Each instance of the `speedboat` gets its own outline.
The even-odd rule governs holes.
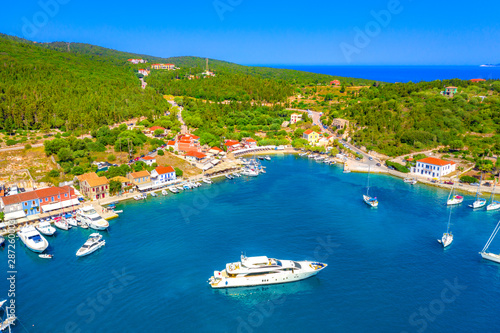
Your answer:
[[[236,172],[232,174],[233,176],[238,178],[242,176],[238,173]]]
[[[180,192],[179,191],[175,186],[170,186],[169,188],[168,186],[168,191],[169,189],[172,193],[176,194]]]
[[[184,190],[187,190],[193,188],[188,184],[184,184],[183,186]]]
[[[101,237],[103,236],[98,233],[92,233],[82,247],[77,251],[76,256],[80,257],[88,255],[94,252],[100,248],[101,247],[105,245],[105,241],[101,239],[103,238]]]
[[[39,257],[41,258],[48,259],[52,259],[53,257],[53,255],[51,254],[40,254]]]
[[[265,155],[265,160],[270,161],[271,159],[269,155],[267,155],[266,157]]]
[[[159,195],[157,193],[153,192],[151,194],[152,197],[156,197]]]
[[[491,211],[500,209],[500,202],[496,201],[493,200],[486,208],[487,211]]]
[[[212,288],[226,288],[287,283],[306,279],[315,275],[328,266],[327,264],[318,262],[308,261],[276,260],[265,256],[249,257],[242,255],[240,262],[228,263],[223,271],[214,271],[214,275],[208,281]]]
[[[224,176],[228,179],[232,180],[234,177],[232,175],[228,174],[227,174]]]
[[[62,230],[66,230],[66,231],[70,229],[71,227],[64,218],[55,218],[54,221],[54,225],[58,228]]]
[[[438,240],[438,242],[440,242],[444,248],[448,247],[453,241],[453,234],[450,232],[446,232],[448,233],[444,233],[441,240]]]
[[[40,233],[44,235],[51,236],[55,234],[56,233],[56,229],[48,222],[47,222],[43,221],[45,222],[40,222],[36,227],[36,228]]]
[[[82,218],[83,221],[86,222],[89,227],[96,230],[105,230],[109,227],[109,223],[98,214],[94,208],[95,207],[88,205],[90,206],[85,206],[79,209],[79,213],[78,213]]]
[[[164,196],[168,195],[168,191],[164,189],[162,191],[162,195]]]
[[[79,226],[84,229],[88,229],[89,228],[88,224],[84,221],[78,221],[78,226]]]
[[[177,186],[176,188],[180,191],[184,191],[184,187],[182,186]]]
[[[404,181],[406,183],[413,185],[417,184],[417,180],[413,178],[405,178]]]
[[[212,184],[213,182],[208,178],[204,178],[203,181],[204,183],[208,184]]]
[[[35,252],[41,253],[47,248],[49,244],[47,240],[32,226],[25,226],[20,229],[17,233],[22,242],[31,250]]]
[[[447,201],[447,205],[454,205],[462,203],[464,199],[462,196],[458,195],[454,195]]]
[[[363,199],[366,204],[372,207],[378,207],[378,201],[376,197],[372,197],[365,195],[363,195]]]

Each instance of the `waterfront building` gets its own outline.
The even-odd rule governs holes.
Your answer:
[[[253,148],[257,147],[257,141],[255,139],[251,138],[244,138],[242,139],[242,143],[245,147],[249,148]]]
[[[151,178],[150,173],[146,170],[142,170],[142,171],[130,173],[127,176],[128,180],[129,178],[133,184],[134,185],[141,191],[150,189],[152,186]]]
[[[116,181],[121,183],[122,185],[122,190],[127,188],[131,186],[132,186],[132,184],[131,180],[125,177],[121,176],[117,176],[110,179],[110,183],[112,181]]]
[[[236,140],[226,140],[225,145],[227,149],[228,152],[234,151],[242,148],[242,146],[240,142]]]
[[[306,130],[303,134],[303,138],[307,140],[308,140],[309,144],[314,145],[312,144],[316,144],[319,140],[320,138],[320,134],[312,130]]]
[[[153,188],[157,188],[161,187],[165,185],[169,182],[175,181],[176,180],[176,176],[174,168],[170,166],[159,166],[152,171],[150,176],[152,185]]]
[[[109,196],[109,182],[106,177],[102,176],[103,177],[89,177],[80,182],[80,189],[83,195],[92,200],[97,200],[105,198]]]
[[[456,170],[456,163],[452,161],[447,161],[432,157],[428,157],[423,159],[417,160],[415,167],[411,167],[411,172],[416,174],[430,177],[435,178],[439,178],[446,175],[450,174]]]

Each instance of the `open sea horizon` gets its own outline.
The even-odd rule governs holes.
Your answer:
[[[413,82],[441,80],[459,78],[457,79],[468,80],[476,78],[491,79],[500,79],[500,67],[461,66],[326,66],[312,65],[314,66],[298,65],[260,65],[258,66],[289,69],[329,75],[356,78],[393,83],[400,82]]]
[[[133,200],[119,203],[116,208],[123,211],[119,218],[110,221],[109,231],[102,233],[107,245],[87,257],[77,258],[75,253],[93,231],[76,228],[65,231],[58,230],[55,237],[46,237],[50,244],[48,251],[56,256],[51,260],[41,259],[16,240],[15,310],[19,320],[12,332],[62,333],[109,332],[374,332],[386,333],[439,332],[500,332],[500,265],[483,260],[479,254],[498,221],[500,212],[474,211],[466,206],[474,199],[473,194],[465,195],[464,203],[454,208],[446,207],[447,190],[420,184],[412,186],[392,176],[372,174],[370,178],[370,194],[379,197],[379,208],[369,208],[362,199],[367,180],[367,174],[355,173],[343,174],[341,166],[331,166],[293,155],[278,156],[263,162],[267,173],[254,177],[216,180],[212,185],[137,202]],[[226,263],[238,260],[242,251],[248,256],[266,255],[273,258],[297,260],[311,259],[327,263],[328,267],[312,278],[292,283],[259,287],[212,290],[207,282],[213,271],[223,269]],[[437,241],[446,230],[449,209],[453,209],[451,229],[455,237],[453,244],[444,250]],[[0,250],[4,267],[0,288],[7,298],[7,247]],[[500,238],[491,244],[491,252],[500,253]]]

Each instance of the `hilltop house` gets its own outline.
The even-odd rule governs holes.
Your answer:
[[[303,138],[305,139],[312,145],[316,144],[319,140],[320,138],[320,134],[314,131],[310,130],[306,130],[303,134]]]
[[[251,138],[243,138],[241,143],[248,148],[253,148],[257,147],[257,141],[255,139]]]
[[[297,122],[302,120],[302,114],[293,113],[291,116],[290,124],[294,124],[297,123]]]
[[[451,86],[447,87],[446,87],[444,91],[441,92],[442,95],[445,96],[452,98],[457,92],[457,87]]]
[[[225,145],[227,149],[228,152],[234,151],[239,149],[243,147],[242,146],[240,142],[236,140],[226,140]]]
[[[334,80],[330,82],[330,85],[336,86],[340,86],[341,84],[342,83],[338,80]]]
[[[149,70],[145,69],[140,69],[139,68],[138,73],[143,75],[144,76],[148,76],[150,72]]]
[[[139,161],[141,161],[145,163],[146,165],[151,166],[155,163],[156,163],[156,159],[154,157],[150,156],[146,156],[142,158],[141,157]]]
[[[169,182],[176,180],[176,176],[174,168],[170,166],[164,167],[166,166],[160,166],[156,168],[151,172],[151,180],[154,189],[155,188],[159,188],[165,185]]]
[[[447,161],[432,157],[426,157],[428,158],[421,159],[416,161],[416,166],[411,168],[411,172],[417,174],[435,178],[439,178],[443,176],[447,175],[456,170],[456,163],[451,161]]]
[[[177,140],[177,149],[179,152],[198,151],[201,149],[199,141],[199,137],[192,134],[187,134],[183,135],[180,135]]]
[[[146,63],[147,63],[147,60],[141,59],[129,59],[127,60],[133,64]]]
[[[173,64],[152,64],[151,67],[153,69],[162,69],[173,70],[175,69],[175,65]]]

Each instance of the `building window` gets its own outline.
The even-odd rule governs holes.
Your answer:
[[[27,206],[27,202],[24,202],[24,206]]]
[[[65,195],[66,198],[68,196],[66,192]]]
[[[51,201],[53,202],[54,201],[54,197],[51,197]]]

